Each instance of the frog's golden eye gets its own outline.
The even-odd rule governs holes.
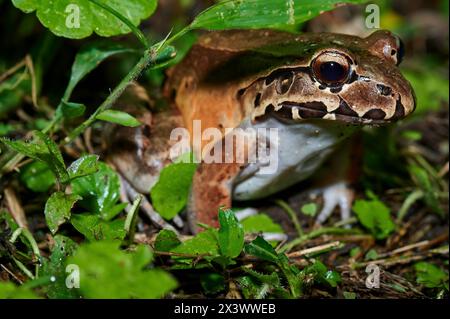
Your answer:
[[[314,77],[322,84],[329,87],[334,87],[339,86],[346,82],[350,76],[351,70],[349,58],[340,53],[332,51],[324,52],[314,59],[312,63],[312,69]]]

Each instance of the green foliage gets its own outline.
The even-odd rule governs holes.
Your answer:
[[[174,278],[165,271],[159,269],[143,270],[152,260],[152,254],[148,247],[140,245],[136,248],[134,252],[128,253],[119,249],[119,243],[110,241],[99,241],[81,245],[78,249],[74,256],[68,259],[68,263],[77,265],[80,270],[80,290],[83,296],[87,298],[161,298],[167,293],[176,288],[177,284]]]
[[[25,184],[28,188],[34,192],[45,192],[49,190],[55,183],[55,177],[54,173],[50,170],[49,166],[45,162],[37,161],[33,161],[22,168],[20,172],[20,178],[21,182]]]
[[[170,251],[177,253],[196,255],[204,255],[219,256],[219,246],[217,240],[217,229],[208,229],[198,234],[193,238],[185,241]],[[184,258],[178,260],[189,263],[191,261]]]
[[[67,102],[76,86],[83,78],[97,67],[102,62],[109,57],[119,54],[133,51],[128,48],[122,46],[116,43],[104,42],[93,42],[82,47],[76,56],[72,66],[70,79],[64,94],[63,100],[67,103]],[[80,110],[76,111],[72,110],[69,113],[73,113],[80,112]],[[72,103],[72,109],[75,107]],[[63,108],[61,111],[64,113]]]
[[[416,273],[416,279],[417,283],[421,284],[428,288],[445,288],[448,292],[448,287],[449,275],[444,271],[435,265],[427,262],[417,262],[414,266]]]
[[[45,207],[45,215],[47,224],[53,235],[58,231],[58,227],[66,221],[70,219],[71,213],[71,209],[73,206],[81,197],[77,195],[69,194],[65,194],[62,192],[54,192],[47,201]]]
[[[61,100],[61,112],[62,116],[69,119],[71,118],[75,118],[83,115],[87,107],[83,104],[71,102],[68,102],[63,100],[62,102]]]
[[[264,214],[253,215],[248,217],[241,221],[245,233],[257,233],[261,232],[276,233],[283,233],[283,230],[281,226],[273,221],[268,215]]]
[[[158,181],[150,191],[152,202],[156,211],[164,218],[170,220],[180,212],[185,206],[187,202],[193,176],[196,169],[196,163],[183,163],[174,163],[167,166],[162,170]]]
[[[79,158],[75,161],[68,167],[67,171],[71,180],[92,174],[98,171],[98,156],[96,155],[84,155]]]
[[[311,0],[247,0],[245,1],[231,0],[222,1],[199,14],[189,26],[193,29],[202,29],[215,30],[249,28],[284,28],[287,26],[294,26],[306,21],[316,16],[323,11],[332,9],[338,4],[343,2],[338,0],[325,0],[321,1]],[[348,0],[344,2],[361,3],[365,1],[361,0]]]
[[[257,238],[250,243],[245,245],[245,253],[255,256],[263,260],[264,260],[277,263],[278,259],[278,255],[272,246],[261,237],[259,235]]]
[[[306,204],[301,207],[301,211],[304,215],[313,217],[316,215],[317,211],[317,204],[313,203],[310,203]]]
[[[83,197],[79,204],[93,214],[98,214],[101,219],[110,220],[116,216],[124,207],[116,204],[120,196],[120,186],[118,174],[104,163],[100,162],[98,164],[98,170],[96,173],[75,179],[71,183],[73,194]]]
[[[88,241],[108,240],[112,240],[117,239],[122,240],[126,237],[126,232],[124,228],[124,221],[122,220],[105,221],[98,216],[87,213],[82,214],[76,214],[72,215],[71,220],[72,225],[81,233],[85,236]]]
[[[181,242],[173,231],[164,229],[159,232],[159,233],[155,241],[155,250],[158,251],[167,252],[172,250],[176,247],[181,244]]]
[[[33,159],[45,162],[59,180],[63,183],[67,182],[69,178],[64,161],[56,143],[43,133],[39,131],[33,131],[33,133],[36,138],[32,142],[16,141],[12,141],[4,138],[0,140],[2,142],[12,149]]]
[[[321,284],[328,285],[334,288],[341,282],[340,276],[337,272],[329,270],[326,267],[322,262],[316,260],[313,264],[307,267],[301,271],[300,277],[305,278],[308,276],[312,276],[314,281]]]
[[[448,78],[431,68],[427,68],[424,70],[419,70],[413,71],[408,69],[402,70],[402,73],[405,77],[410,82],[414,89],[416,96],[417,108],[415,112],[415,115],[423,114],[432,110],[437,110],[443,102],[449,103],[449,82]]]
[[[72,256],[78,247],[76,243],[68,237],[60,235],[56,235],[54,238],[54,246],[48,262],[44,264],[44,275],[53,277],[54,279],[46,288],[47,296],[51,299],[65,299],[80,298],[79,291],[76,289],[68,289],[66,285],[66,259],[70,256]]]
[[[369,230],[375,238],[380,240],[388,237],[395,229],[395,225],[391,218],[390,209],[382,202],[375,198],[368,200],[356,200],[353,206],[353,210],[361,224]]]
[[[27,13],[36,11],[37,16],[41,23],[57,35],[75,39],[85,38],[94,32],[101,36],[111,36],[130,32],[130,29],[114,15],[88,0],[68,0],[52,1],[30,0],[12,0],[13,4],[18,8]],[[97,0],[101,3],[106,4],[115,10],[124,14],[134,25],[138,25],[142,19],[146,18],[154,12],[157,4],[157,0],[123,0],[117,1]],[[76,21],[78,12],[79,22]]]
[[[18,286],[15,285],[11,282],[0,282],[0,299],[35,299],[39,298],[32,290],[26,287]]]
[[[234,258],[238,256],[241,252],[244,245],[244,231],[242,226],[237,219],[234,213],[230,210],[225,210],[219,209],[219,218],[220,228],[218,234],[218,239],[221,255],[227,257]]]
[[[442,217],[445,215],[440,205],[438,195],[439,188],[433,181],[432,176],[423,168],[419,166],[415,165],[410,165],[408,168],[411,175],[413,179],[418,186],[422,191],[424,195],[424,200],[428,207],[435,213]]]
[[[136,127],[141,125],[141,123],[135,118],[129,114],[125,112],[114,110],[106,110],[96,115],[96,119],[105,121],[118,124],[125,126],[132,127]]]
[[[213,294],[217,294],[225,289],[225,279],[222,275],[215,273],[209,273],[202,275],[200,278],[200,282],[203,289],[205,293],[209,295]]]

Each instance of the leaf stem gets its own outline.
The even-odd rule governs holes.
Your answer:
[[[90,117],[77,127],[63,140],[64,144],[67,144],[71,142],[88,127],[96,120],[97,115],[103,111],[108,109],[112,107],[112,106],[121,95],[129,84],[137,78],[143,71],[146,68],[155,60],[155,53],[151,48],[145,51],[143,56],[127,75],[121,81],[112,92]]]
[[[129,19],[124,16],[119,12],[105,3],[103,3],[98,0],[88,0],[91,2],[107,11],[113,15],[129,27],[133,33],[143,45],[146,49],[149,48],[149,44],[147,39],[140,29],[133,24]]]

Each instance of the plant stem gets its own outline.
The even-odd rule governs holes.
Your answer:
[[[133,68],[122,80],[118,85],[100,106],[96,110],[91,116],[76,128],[63,140],[64,144],[67,144],[71,142],[88,127],[96,120],[97,115],[106,110],[112,107],[112,106],[121,95],[129,84],[137,78],[143,71],[146,68],[155,61],[155,52],[150,49],[145,51],[143,56]]]
[[[14,244],[18,237],[18,236],[23,235],[27,240],[30,244],[31,247],[34,254],[37,258],[38,259],[38,263],[36,264],[35,275],[36,279],[38,277],[39,265],[41,258],[40,252],[37,244],[34,238],[28,229],[24,228],[18,228],[13,233],[10,239],[10,242]],[[19,266],[20,261],[17,260],[16,263]]]
[[[134,201],[132,206],[127,214],[124,226],[126,233],[127,231],[128,237],[128,245],[132,244],[134,240],[135,231],[137,218],[137,214],[143,197],[142,195],[139,195]]]
[[[133,33],[143,45],[146,49],[150,46],[147,39],[140,29],[135,26],[129,19],[125,17],[119,12],[113,8],[108,5],[97,0],[88,0],[91,2],[107,11],[113,15],[129,27]]]
[[[296,213],[285,201],[281,200],[275,200],[275,203],[281,207],[289,216],[293,223],[299,237],[301,237],[305,234],[304,233],[302,229]]]

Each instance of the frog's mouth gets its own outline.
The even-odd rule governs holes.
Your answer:
[[[386,113],[379,109],[374,109],[367,112],[362,116],[360,116],[354,111],[342,100],[339,107],[332,111],[328,111],[324,103],[320,102],[310,102],[302,103],[287,101],[281,103],[275,108],[272,104],[267,107],[265,114],[274,116],[282,120],[295,121],[314,119],[318,119],[338,121],[350,124],[361,125],[381,125],[390,123],[396,120],[398,116],[394,116],[389,119],[385,119]]]

